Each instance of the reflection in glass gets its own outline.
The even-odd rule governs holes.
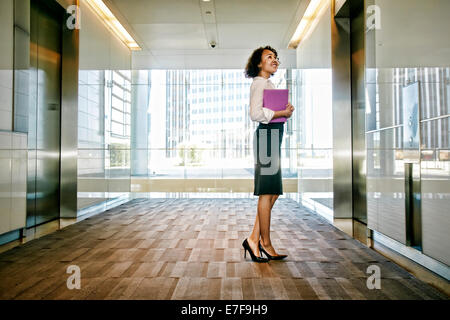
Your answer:
[[[332,214],[333,204],[333,192],[332,188],[333,170],[332,137],[332,104],[331,69],[310,69],[292,70],[292,101],[296,108],[295,113],[296,121],[291,122],[292,132],[290,145],[293,152],[288,157],[284,157],[283,161],[295,161],[298,172],[298,179],[299,199],[302,204],[327,215]]]

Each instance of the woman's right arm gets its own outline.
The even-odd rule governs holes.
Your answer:
[[[251,120],[267,124],[274,118],[275,112],[267,108],[263,108],[263,93],[265,86],[265,81],[254,81],[250,88],[250,116]]]

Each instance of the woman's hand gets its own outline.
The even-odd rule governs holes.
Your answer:
[[[281,118],[281,117],[290,118],[291,117],[294,110],[295,110],[293,106],[289,103],[286,105],[286,109],[284,110],[275,111],[274,116],[273,115],[272,119]]]
[[[285,111],[284,109],[285,115],[286,118],[290,118],[291,117],[293,112],[295,109],[289,102],[286,106],[286,107]]]

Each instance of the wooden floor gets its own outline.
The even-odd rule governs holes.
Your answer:
[[[286,260],[259,264],[243,257],[242,240],[247,237],[254,222],[256,198],[248,199],[138,199],[55,232],[0,254],[0,299],[293,299],[449,299],[446,295],[418,280],[396,265],[334,227],[322,218],[309,212],[290,199],[278,199],[272,213],[272,241],[278,251],[289,255]],[[378,265],[381,271],[381,289],[368,290],[366,283],[368,275],[366,271],[369,265]],[[69,265],[78,265],[81,271],[81,289],[68,290],[66,283],[69,276],[66,272]]]

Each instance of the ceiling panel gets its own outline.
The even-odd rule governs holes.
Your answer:
[[[216,18],[218,23],[240,23],[267,22],[265,23],[282,22],[288,24],[291,20],[296,11],[298,4],[302,1],[296,0],[214,0],[216,11]]]
[[[133,24],[132,27],[139,35],[149,49],[155,48],[160,49],[207,49],[208,47],[205,37],[204,27],[203,24]]]
[[[295,16],[300,4],[306,0],[213,0],[206,2],[199,0],[104,0],[106,4],[115,7],[123,20],[145,49],[140,52],[133,52],[134,61],[132,65],[144,68],[166,68],[170,67],[189,68],[242,68],[253,49],[264,45],[270,45],[276,48],[286,63],[284,67],[291,66],[295,58],[295,50],[286,50],[290,29],[298,23]],[[212,40],[216,40],[217,44],[215,49],[210,48],[208,43]]]
[[[230,49],[255,48],[255,47],[268,44],[276,48],[280,48],[283,37],[286,30],[286,25],[278,23],[256,23],[246,24],[234,23],[232,24],[219,24],[218,27],[219,47],[225,49]]]
[[[130,24],[161,23],[202,23],[201,13],[199,9],[199,0],[109,0],[117,7],[126,18]]]

